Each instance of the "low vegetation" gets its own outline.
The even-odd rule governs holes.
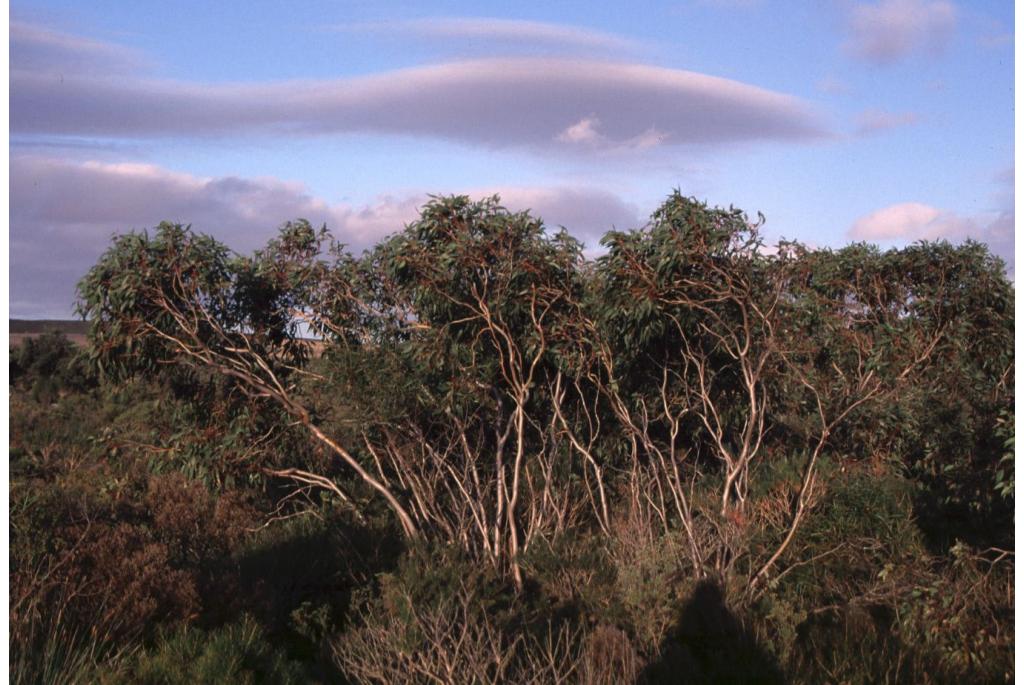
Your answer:
[[[441,682],[445,683],[996,682],[1013,681],[1013,293],[1001,263],[979,244],[922,243],[889,252],[861,244],[830,251],[785,242],[767,251],[754,224],[740,210],[712,208],[675,192],[640,230],[607,233],[602,257],[588,261],[575,240],[491,199],[437,198],[405,229],[358,257],[306,222],[288,223],[267,247],[248,257],[177,224],[119,237],[80,284],[80,311],[91,323],[88,347],[78,348],[56,333],[33,339],[11,351],[11,672],[14,682]]]

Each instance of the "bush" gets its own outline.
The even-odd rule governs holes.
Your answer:
[[[452,550],[416,551],[404,558],[395,574],[382,575],[380,596],[368,601],[357,625],[339,636],[334,645],[336,664],[350,677],[365,683],[423,682],[468,683],[539,683],[564,682],[580,672],[586,635],[581,627],[569,622],[554,623],[549,621],[530,624],[527,611],[508,586],[496,580],[493,575],[461,560],[457,552]]]
[[[310,682],[309,675],[300,664],[289,661],[283,650],[272,645],[262,628],[250,616],[244,616],[240,621],[208,632],[193,628],[185,628],[161,633],[153,647],[138,654],[128,662],[108,669],[100,674],[97,681],[112,685],[127,684],[150,685],[216,685],[225,684],[254,685],[262,683],[277,685],[297,684]]]
[[[97,377],[88,364],[85,354],[61,332],[51,331],[35,337],[26,338],[20,345],[12,349],[10,355],[10,383],[29,390],[36,401],[53,402],[59,394],[71,391],[81,391],[97,385]]]

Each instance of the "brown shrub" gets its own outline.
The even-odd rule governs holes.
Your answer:
[[[81,617],[84,623],[88,622],[89,616],[98,617],[100,625],[107,625],[117,632],[126,635],[137,635],[160,622],[186,620],[197,614],[200,608],[194,572],[173,567],[171,554],[166,545],[152,540],[141,528],[125,524],[119,524],[98,537],[87,551],[88,567],[81,570],[89,575],[89,584],[95,592],[93,601],[84,603],[83,609],[93,609]]]
[[[588,635],[581,665],[580,681],[588,685],[613,685],[636,682],[645,665],[644,661],[637,653],[627,633],[613,626],[604,624],[598,626]]]

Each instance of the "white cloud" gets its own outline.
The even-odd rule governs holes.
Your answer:
[[[878,210],[857,220],[849,231],[850,237],[860,240],[906,239],[910,240],[934,238],[941,236],[940,225],[935,222],[944,215],[939,209],[920,203],[903,203]]]
[[[576,146],[580,146],[613,154],[627,153],[646,150],[663,144],[670,138],[667,134],[652,127],[630,138],[617,142],[610,141],[599,132],[600,122],[596,117],[585,117],[560,133],[554,140]]]
[[[582,144],[593,144],[602,140],[602,136],[597,131],[600,121],[594,117],[586,117],[566,129],[558,135],[557,140],[568,143]]]
[[[947,240],[955,242],[971,239],[986,243],[993,253],[1003,258],[1012,274],[1014,263],[1014,210],[1012,205],[994,213],[970,217],[939,209],[925,204],[909,202],[890,206],[871,213],[857,220],[848,231],[848,236],[856,240],[909,242],[920,240]]]
[[[944,50],[952,38],[957,22],[957,12],[955,6],[947,0],[881,0],[877,3],[856,5],[851,9],[848,19],[849,40],[846,47],[855,57],[877,64],[891,64],[915,53],[938,54]]]

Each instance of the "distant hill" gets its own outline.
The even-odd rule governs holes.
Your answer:
[[[89,323],[81,320],[35,320],[9,319],[9,345],[14,346],[19,344],[26,338],[37,336],[46,332],[57,331],[64,334],[75,343],[81,345],[85,345]]]
[[[47,332],[57,331],[62,333],[75,343],[84,346],[87,342],[89,322],[78,320],[37,320],[9,319],[9,346],[18,346],[24,339],[38,336]],[[313,356],[319,356],[323,351],[323,345],[322,341],[310,338],[303,338],[311,345]]]
[[[51,331],[58,331],[68,334],[87,334],[89,323],[81,320],[35,320],[9,319],[9,333],[14,334],[38,334]]]

